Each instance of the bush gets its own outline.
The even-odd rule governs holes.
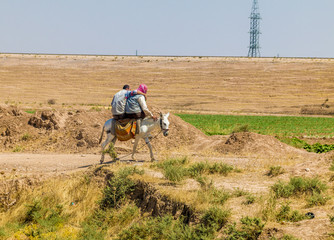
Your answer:
[[[214,173],[218,173],[222,175],[227,176],[228,173],[232,171],[233,171],[234,167],[230,165],[223,163],[213,163],[215,164],[211,165],[208,167],[209,173],[214,174]]]
[[[242,224],[240,229],[237,229],[236,224],[237,223],[231,224],[225,232],[228,235],[223,239],[231,240],[240,239],[249,240],[253,240],[258,239],[262,232],[265,224],[262,223],[261,219],[257,218],[251,218],[247,216],[245,217],[244,217],[240,220],[241,224]]]
[[[288,183],[284,183],[280,181],[274,185],[271,188],[277,198],[282,197],[287,198],[295,194],[299,195],[304,194],[313,194],[317,193],[319,194],[326,190],[327,189],[327,185],[323,183],[317,178],[312,178],[292,177],[294,178],[290,178],[290,182]]]
[[[108,148],[103,151],[104,155],[106,152],[110,157],[111,158],[114,160],[117,158],[117,152],[116,152],[114,147],[114,143],[111,142],[108,147]]]
[[[199,237],[195,232],[189,225],[183,224],[182,219],[175,220],[172,216],[168,216],[154,218],[150,218],[146,221],[134,224],[127,229],[123,230],[118,236],[118,240],[146,239],[190,239],[188,240],[195,239],[205,239]]]
[[[182,166],[176,166],[170,165],[165,167],[163,173],[166,179],[173,182],[179,182],[183,180],[188,174],[187,169]]]
[[[284,204],[286,205],[282,205],[280,210],[276,215],[276,220],[279,222],[283,221],[296,222],[306,219],[306,216],[303,214],[302,214],[295,210],[296,211],[291,211],[291,206],[290,208],[289,204]]]
[[[200,162],[198,163],[196,163],[192,165],[188,168],[189,175],[192,177],[196,177],[201,176],[206,170],[207,172],[208,167],[208,163]]]
[[[117,208],[121,206],[126,200],[127,195],[131,193],[134,189],[134,185],[135,185],[134,181],[133,181],[127,177],[136,173],[141,174],[143,174],[143,172],[138,170],[136,167],[127,167],[120,170],[115,175],[115,176],[110,179],[107,184],[103,191],[103,197],[101,201],[100,200],[100,205],[101,209],[112,208]]]
[[[230,195],[229,193],[222,190],[219,190],[212,186],[208,189],[204,190],[199,190],[197,193],[198,200],[201,202],[206,202],[206,203],[223,205],[230,197]]]
[[[319,193],[315,193],[307,199],[308,204],[306,205],[309,207],[316,206],[320,206],[325,205],[330,198],[330,197],[323,196],[323,195]]]
[[[271,166],[269,172],[267,174],[268,176],[273,177],[277,176],[284,173],[284,171],[281,166]]]
[[[212,229],[215,231],[217,231],[223,227],[226,224],[231,213],[229,210],[224,210],[224,211],[217,207],[212,207],[206,211],[202,217],[200,221],[200,222],[204,227]]]
[[[254,195],[249,194],[249,195],[246,196],[246,199],[243,203],[243,204],[248,205],[253,204],[255,202],[256,198]]]
[[[249,132],[249,125],[245,124],[247,125],[239,125],[234,128],[231,133],[233,134],[234,133],[245,132]]]

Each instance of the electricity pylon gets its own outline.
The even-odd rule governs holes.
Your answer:
[[[253,0],[252,13],[251,11],[250,20],[250,32],[249,30],[250,36],[250,43],[249,48],[248,57],[259,57],[260,55],[259,35],[261,34],[259,25],[261,17],[260,16],[258,5],[258,1],[257,0]]]

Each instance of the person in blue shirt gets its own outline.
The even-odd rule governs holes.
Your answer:
[[[143,95],[145,98],[146,100],[146,94],[139,90],[130,91],[130,86],[128,85],[124,85],[122,90],[118,92],[115,94],[111,103],[112,109],[113,118],[116,120],[124,119],[125,115],[125,108],[128,97],[129,98],[138,94],[139,95]]]

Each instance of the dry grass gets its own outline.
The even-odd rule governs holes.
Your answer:
[[[21,105],[29,109],[44,108],[48,107],[79,108],[85,107],[89,109],[93,106],[109,106],[113,94],[120,89],[126,83],[131,85],[133,89],[143,82],[149,86],[148,99],[149,105],[154,105],[166,110],[177,112],[226,113],[299,114],[303,106],[321,105],[325,99],[329,99],[329,106],[334,96],[334,88],[331,81],[334,67],[334,59],[293,59],[261,58],[253,59],[249,58],[205,57],[144,57],[84,56],[30,55],[0,54],[2,61],[2,69],[0,73],[0,102]],[[56,103],[52,105],[47,104],[51,98]]]
[[[81,222],[89,215],[90,215],[96,205],[97,200],[101,198],[101,192],[96,181],[91,181],[89,176],[81,173],[69,176],[54,178],[48,180],[32,188],[28,188],[22,191],[19,199],[15,206],[11,208],[7,211],[0,214],[0,226],[7,222],[15,222],[19,219],[23,219],[27,209],[27,204],[31,204],[35,201],[42,201],[44,208],[51,208],[57,205],[63,205],[63,214],[69,217],[69,225],[79,227]]]

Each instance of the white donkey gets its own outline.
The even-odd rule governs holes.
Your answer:
[[[165,114],[160,113],[160,118],[159,118],[155,121],[151,118],[147,119],[143,119],[140,128],[140,134],[136,134],[135,136],[135,140],[133,148],[132,157],[132,159],[134,159],[134,155],[139,141],[140,139],[144,139],[150,151],[151,162],[152,161],[154,161],[154,157],[151,144],[149,140],[150,134],[154,129],[159,128],[163,131],[163,134],[165,137],[168,136],[169,127],[169,123],[168,116],[169,118],[169,113]],[[104,150],[107,145],[112,142],[114,145],[117,139],[114,126],[115,121],[114,119],[110,119],[105,122],[105,123],[103,127],[99,143],[101,143],[103,136],[104,132],[108,133],[107,134],[107,139],[103,142],[101,146],[102,148],[102,155],[100,161],[101,165],[104,161],[104,154],[105,154]]]

